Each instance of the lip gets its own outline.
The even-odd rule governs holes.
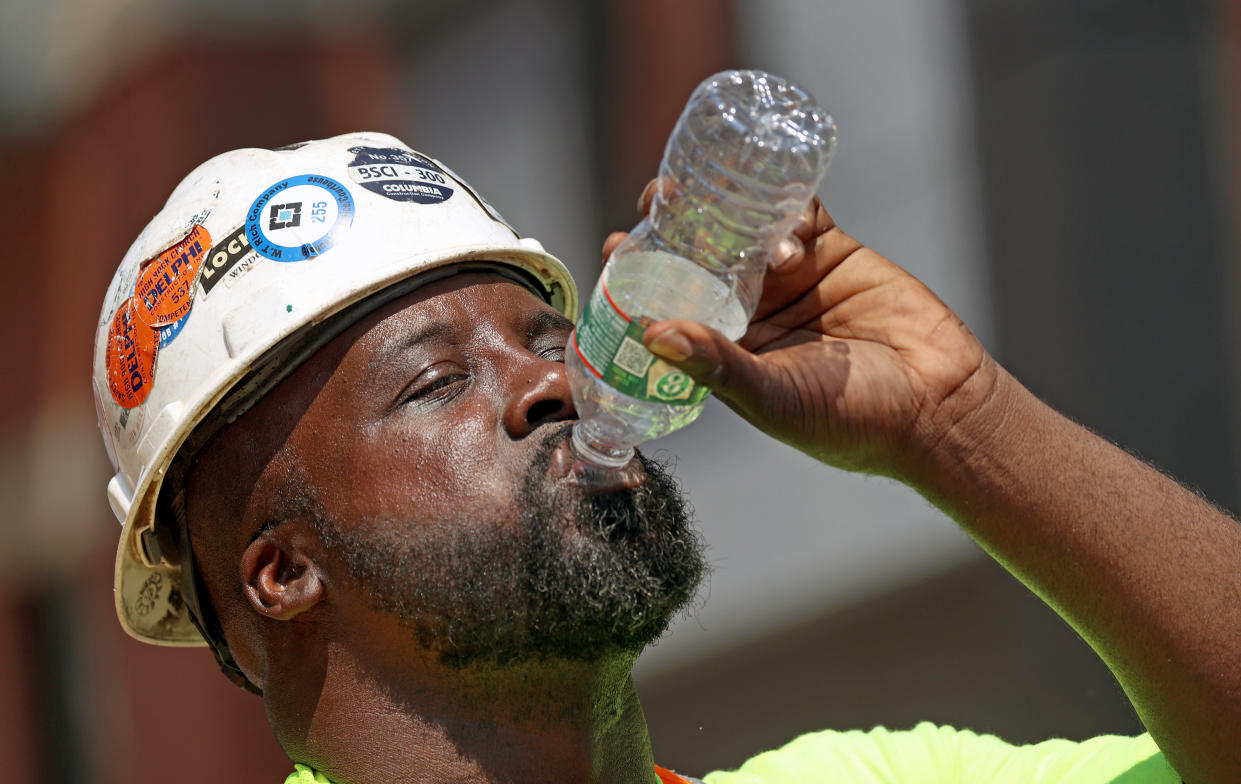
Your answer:
[[[564,444],[563,453],[557,455],[562,465],[567,463],[566,479],[573,482],[585,495],[604,495],[623,492],[635,489],[646,481],[646,472],[641,462],[635,457],[622,467],[613,469],[603,468],[583,460],[576,454],[570,444]]]
[[[635,458],[619,469],[602,469],[579,459],[574,460],[570,469],[570,477],[587,495],[605,495],[634,489],[640,486],[646,479],[646,474],[641,462]]]
[[[551,454],[550,465],[550,474],[557,479],[572,479],[571,473],[574,461],[574,457],[570,441],[566,434],[565,438],[556,446]]]
[[[548,473],[555,481],[574,485],[580,491],[587,495],[605,495],[634,489],[644,483],[647,477],[642,462],[635,457],[627,464],[617,469],[606,469],[597,467],[580,459],[571,445],[571,427],[566,427],[562,434],[558,433],[552,438],[561,440],[551,452]]]

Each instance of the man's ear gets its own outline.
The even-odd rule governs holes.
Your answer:
[[[323,588],[317,565],[304,552],[289,547],[287,543],[275,536],[263,533],[246,548],[241,558],[241,574],[244,592],[253,608],[264,616],[278,620],[288,620],[314,606],[322,596]]]

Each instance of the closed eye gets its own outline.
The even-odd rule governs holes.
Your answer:
[[[549,361],[565,362],[565,346],[573,327],[573,323],[559,313],[549,310],[541,310],[529,315],[526,332],[526,340],[530,350]]]
[[[446,402],[460,392],[469,380],[469,375],[458,368],[435,365],[423,372],[408,386],[403,391],[399,398],[401,403],[427,403]]]
[[[549,347],[538,351],[539,356],[552,361],[561,362],[565,362],[565,345],[561,344]]]
[[[455,374],[441,377],[416,391],[410,398],[424,398],[430,396],[458,380],[463,380],[467,377],[463,374]]]

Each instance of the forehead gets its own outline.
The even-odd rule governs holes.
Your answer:
[[[380,362],[405,348],[427,343],[450,343],[463,340],[481,327],[501,327],[530,331],[571,327],[571,323],[531,290],[506,276],[482,271],[470,271],[435,281],[397,300],[368,317],[343,337],[350,343],[350,354],[361,352]]]

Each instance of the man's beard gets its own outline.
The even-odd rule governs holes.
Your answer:
[[[362,525],[354,533],[316,515],[316,528],[326,544],[336,550],[359,585],[366,587],[375,609],[397,615],[422,647],[439,653],[441,662],[454,666],[477,664],[501,665],[552,659],[592,661],[618,653],[636,653],[661,636],[678,610],[689,603],[707,569],[703,545],[678,486],[666,467],[639,455],[648,477],[638,488],[608,495],[557,498],[547,478],[552,451],[564,439],[550,438],[534,459],[518,500],[522,507],[519,525],[483,527],[477,521],[449,520],[424,525],[402,542],[393,541],[391,531],[409,532],[412,526]]]

